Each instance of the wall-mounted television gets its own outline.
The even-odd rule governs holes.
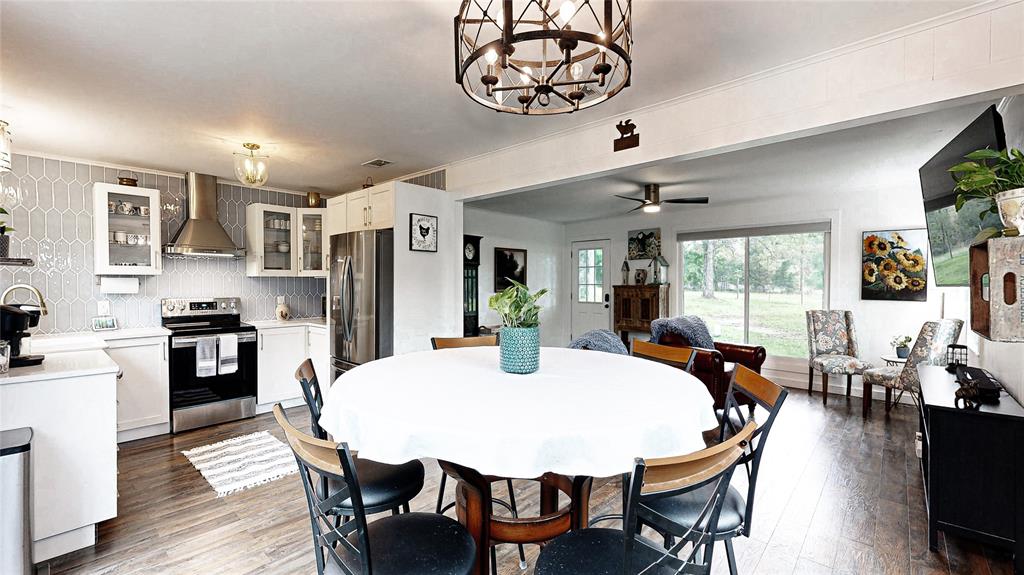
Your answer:
[[[969,286],[969,268],[968,249],[973,239],[981,229],[992,227],[1002,227],[998,214],[988,212],[991,204],[986,200],[975,199],[967,202],[959,212],[955,208],[956,194],[954,190],[955,182],[948,168],[962,161],[965,155],[976,150],[986,148],[1001,150],[1006,147],[1005,133],[1001,116],[994,105],[987,109],[928,161],[919,171],[935,280],[938,286]]]

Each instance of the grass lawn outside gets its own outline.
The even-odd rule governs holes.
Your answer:
[[[969,277],[969,252],[967,247],[954,252],[952,258],[945,254],[941,255],[933,260],[934,272],[937,284],[941,286],[948,285],[967,285]]]
[[[822,309],[822,293],[818,291],[804,295],[802,303],[799,293],[780,294],[750,293],[750,345],[763,345],[771,356],[806,357],[808,352],[806,334],[806,309]],[[714,339],[736,343],[743,343],[743,294],[734,292],[716,292],[714,299],[704,299],[699,291],[685,290],[683,308],[685,314],[700,316],[707,323]]]

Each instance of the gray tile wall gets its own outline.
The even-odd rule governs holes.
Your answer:
[[[163,275],[140,277],[140,293],[131,295],[102,295],[93,272],[92,197],[89,184],[93,182],[116,183],[117,177],[132,174],[142,187],[160,189],[162,204],[178,207],[177,211],[166,209],[161,211],[163,243],[177,230],[183,219],[184,182],[183,178],[14,154],[12,172],[3,176],[4,189],[17,181],[21,197],[13,201],[4,193],[2,200],[11,214],[9,223],[17,230],[12,233],[11,256],[35,258],[37,266],[32,268],[0,267],[0,290],[14,283],[29,283],[43,291],[50,313],[41,319],[37,333],[58,333],[90,330],[89,319],[97,314],[97,300],[110,299],[112,310],[121,327],[143,327],[160,325],[159,300],[165,297],[242,297],[242,320],[273,319],[277,295],[285,295],[295,317],[319,316],[325,280],[318,278],[248,278],[244,272],[244,260],[209,260],[164,258]],[[306,196],[223,184],[218,185],[219,220],[237,245],[244,246],[245,206],[251,203],[268,203],[298,208],[305,204]],[[25,301],[24,291],[14,301]]]

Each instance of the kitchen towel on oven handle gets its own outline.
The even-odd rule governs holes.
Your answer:
[[[237,372],[238,368],[238,336],[233,333],[219,334],[219,354],[217,366],[217,374],[231,374]]]
[[[217,374],[217,346],[218,338],[214,336],[208,337],[198,337],[196,341],[196,377],[209,377]]]

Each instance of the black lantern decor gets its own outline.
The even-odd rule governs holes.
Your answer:
[[[947,371],[954,374],[958,366],[966,366],[967,364],[968,349],[965,345],[957,344],[950,344],[947,348],[946,361],[947,359]]]

